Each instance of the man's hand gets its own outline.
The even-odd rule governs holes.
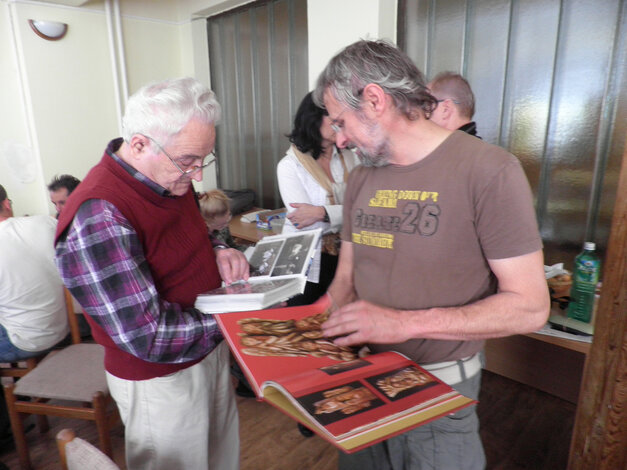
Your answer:
[[[243,253],[235,249],[229,248],[215,250],[217,264],[221,277],[227,286],[236,281],[242,280],[246,281],[249,277],[249,265],[247,260]]]
[[[333,342],[340,346],[347,346],[368,343],[400,343],[409,339],[407,329],[404,324],[405,318],[404,312],[388,308],[381,307],[366,301],[362,300],[345,305],[331,314],[330,318],[322,326],[322,331],[326,337],[338,337]]]
[[[287,218],[292,222],[294,226],[300,229],[305,228],[324,219],[325,211],[323,206],[317,206],[305,203],[293,203],[289,205],[297,210],[288,214]]]

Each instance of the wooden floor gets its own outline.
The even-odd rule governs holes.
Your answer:
[[[481,432],[490,470],[560,470],[566,468],[570,438],[574,421],[575,405],[492,373],[484,372],[482,391],[480,397],[479,414],[482,428]],[[317,436],[306,438],[300,434],[294,422],[267,404],[238,397],[240,416],[241,446],[241,470],[331,470],[337,467],[337,453],[335,449]],[[73,427],[79,436],[93,443],[98,442],[94,423],[77,420],[68,420],[52,417],[50,421],[51,430],[41,436],[36,429],[28,433],[32,462],[36,470],[55,470],[60,468],[54,437],[59,430],[65,427]],[[123,428],[119,425],[113,432],[114,459],[122,469],[126,469],[123,453]],[[0,460],[12,470],[19,468],[15,451],[0,451]]]

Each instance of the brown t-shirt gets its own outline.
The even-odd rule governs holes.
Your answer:
[[[381,168],[357,167],[350,175],[344,202],[344,223],[342,239],[353,243],[354,283],[359,298],[381,305],[408,310],[435,307],[462,306],[496,293],[497,283],[486,260],[509,258],[533,252],[542,248],[528,182],[517,158],[503,150],[457,130],[423,160],[408,166],[389,165]],[[402,344],[369,346],[375,351],[398,350],[419,363],[429,363],[459,359],[475,353],[483,347],[483,341],[451,341],[414,339]]]

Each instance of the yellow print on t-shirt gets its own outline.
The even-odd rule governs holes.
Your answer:
[[[369,204],[370,207],[375,207],[396,208],[398,190],[376,190],[375,197],[370,199]]]
[[[390,234],[375,232],[366,231],[362,231],[358,233],[352,233],[352,242],[358,244],[376,247],[380,248],[393,249],[394,239],[394,235]]]
[[[374,197],[369,200],[369,207],[397,208],[397,200],[402,200],[423,201],[431,200],[436,203],[438,200],[439,193],[432,191],[410,190],[377,190]]]

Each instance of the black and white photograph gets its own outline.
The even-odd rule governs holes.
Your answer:
[[[246,255],[250,265],[250,275],[247,283],[239,283],[228,286],[224,286],[198,295],[195,304],[196,308],[207,314],[218,314],[243,311],[258,310],[283,302],[295,296],[303,293],[307,279],[306,274],[315,250],[321,231],[317,229],[304,234],[297,233],[287,235],[283,234],[265,237],[253,248]]]
[[[269,275],[282,246],[284,240],[279,240],[267,243],[259,243],[255,248],[254,252],[253,252],[249,261],[250,267],[250,276],[265,276]]]
[[[306,261],[309,260],[309,249],[312,244],[314,236],[311,234],[303,234],[286,240],[271,275],[273,277],[277,276],[298,274],[302,272]]]

